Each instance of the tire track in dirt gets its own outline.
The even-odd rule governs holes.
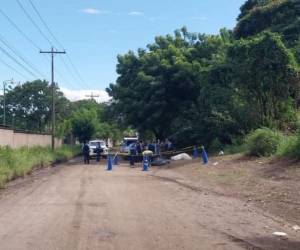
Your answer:
[[[81,176],[79,190],[78,196],[75,203],[75,209],[72,222],[71,224],[72,230],[71,238],[69,242],[71,242],[73,249],[77,249],[79,245],[80,239],[79,235],[82,224],[84,208],[83,199],[86,193],[86,176],[87,168],[83,168],[83,170],[80,175]]]

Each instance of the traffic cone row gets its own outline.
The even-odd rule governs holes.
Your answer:
[[[107,158],[107,171],[112,171],[113,167],[113,165],[119,165],[119,160],[118,155],[115,156],[113,160],[112,159],[111,155],[108,155]],[[144,155],[143,162],[143,171],[149,171],[150,165],[151,165],[149,157],[145,156]],[[208,156],[204,146],[202,146],[202,150],[201,157],[202,155],[203,164],[208,164]],[[194,147],[193,152],[193,158],[198,158],[199,156],[198,150],[197,147]],[[133,157],[131,157],[131,165],[134,165]]]

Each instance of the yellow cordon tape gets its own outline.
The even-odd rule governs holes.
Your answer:
[[[153,154],[153,156],[169,155],[176,154],[184,153],[190,151],[190,150],[195,148],[195,146],[188,146],[190,147],[183,148],[179,150],[169,151],[161,152],[161,154]],[[120,156],[132,156],[128,153],[114,152],[112,152],[108,154],[114,155],[114,159],[117,155]],[[143,156],[143,154],[134,154],[136,155],[131,155],[136,157],[139,156]],[[198,150],[202,148],[203,147],[196,147],[197,149]]]

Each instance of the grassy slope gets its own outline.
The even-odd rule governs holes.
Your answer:
[[[33,168],[46,166],[54,162],[61,162],[73,157],[79,153],[80,149],[76,146],[63,146],[53,151],[49,148],[36,147],[32,148],[23,148],[14,150],[10,148],[6,147],[0,147],[0,188],[4,186],[7,182],[17,177],[21,177],[31,172]]]

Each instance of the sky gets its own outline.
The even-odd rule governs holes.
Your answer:
[[[0,82],[13,78],[17,82],[30,81],[39,78],[51,80],[50,55],[40,54],[39,50],[49,50],[52,45],[59,50],[65,50],[67,55],[55,55],[55,80],[68,98],[74,100],[88,98],[87,95],[99,95],[98,101],[107,101],[108,97],[104,90],[108,85],[115,82],[117,77],[116,68],[118,54],[123,54],[131,50],[135,51],[139,48],[143,48],[154,41],[155,36],[161,35],[172,34],[174,30],[186,26],[189,31],[212,34],[216,34],[222,27],[231,28],[235,26],[240,7],[246,0],[154,0],[148,1],[131,0],[1,0],[0,13]],[[30,2],[31,1],[54,36],[56,40],[51,36],[49,31],[39,18]],[[26,65],[23,59],[31,66]]]

